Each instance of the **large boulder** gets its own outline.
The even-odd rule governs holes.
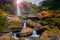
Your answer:
[[[4,35],[0,36],[0,40],[16,40],[12,37],[11,36],[9,33],[5,33],[7,34],[2,34]]]
[[[0,40],[10,40],[10,35],[8,34],[4,34],[4,35],[0,37]]]
[[[48,37],[48,31],[44,31],[41,36],[39,40],[46,40]]]
[[[38,12],[37,17],[41,19],[41,18],[50,17],[52,16],[49,12],[45,11],[43,11],[39,13]]]
[[[22,28],[22,23],[18,22],[11,22],[10,24],[10,28]]]
[[[30,20],[27,21],[27,22],[29,26],[29,27],[37,29],[40,29],[41,26],[40,23]]]
[[[30,28],[26,28],[22,29],[20,33],[22,37],[23,36],[27,36],[31,34],[32,34],[33,30]]]
[[[12,21],[18,22],[22,22],[22,19],[18,18],[20,17],[13,16],[9,17],[8,15],[7,20],[11,22]]]

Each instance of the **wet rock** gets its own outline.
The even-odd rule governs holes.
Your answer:
[[[45,28],[41,28],[43,29],[36,30],[36,31],[38,35],[42,35],[42,33],[46,30],[48,29]]]
[[[31,34],[32,34],[33,30],[30,28],[25,28],[21,30],[20,35],[23,36],[27,36]]]

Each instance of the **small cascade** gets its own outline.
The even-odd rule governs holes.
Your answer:
[[[14,33],[10,32],[10,33],[14,39],[15,38],[17,40],[18,40],[17,35],[16,37],[16,33]]]
[[[25,40],[37,40],[35,39],[39,38],[40,35],[37,35],[36,31],[33,29],[33,34],[29,37],[25,38]]]
[[[41,35],[37,35],[36,31],[33,29],[33,35],[32,33],[31,37],[39,37]]]
[[[23,20],[23,29],[26,28],[26,20]]]

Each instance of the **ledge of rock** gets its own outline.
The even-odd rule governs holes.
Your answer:
[[[10,28],[22,28],[22,23],[18,22],[11,22],[10,25],[9,29]]]
[[[26,28],[22,29],[20,33],[22,37],[23,36],[27,36],[31,34],[32,34],[33,30],[30,28]]]
[[[1,40],[10,40],[10,35],[9,34],[5,34],[1,36],[0,39]]]

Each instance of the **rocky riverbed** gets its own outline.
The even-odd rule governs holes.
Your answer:
[[[56,16],[56,15],[54,15],[55,17],[52,17],[53,15],[50,16],[50,14],[48,14],[48,12],[45,12],[43,11],[43,12],[41,12],[41,14],[38,13],[39,15],[37,16],[39,18],[39,20],[36,19],[35,21],[35,18],[34,19],[31,19],[32,17],[30,19],[23,19],[23,17],[18,17],[13,15],[11,16],[11,15],[9,15],[7,16],[8,24],[9,24],[8,29],[2,31],[0,30],[0,40],[60,40],[60,23],[59,22],[60,22],[60,18],[59,15]],[[26,28],[23,28],[23,24],[26,23]],[[26,20],[26,22],[23,23],[23,20]],[[44,17],[41,14],[43,14],[46,15]],[[41,15],[41,16],[40,15]],[[56,19],[56,20],[55,20]]]

